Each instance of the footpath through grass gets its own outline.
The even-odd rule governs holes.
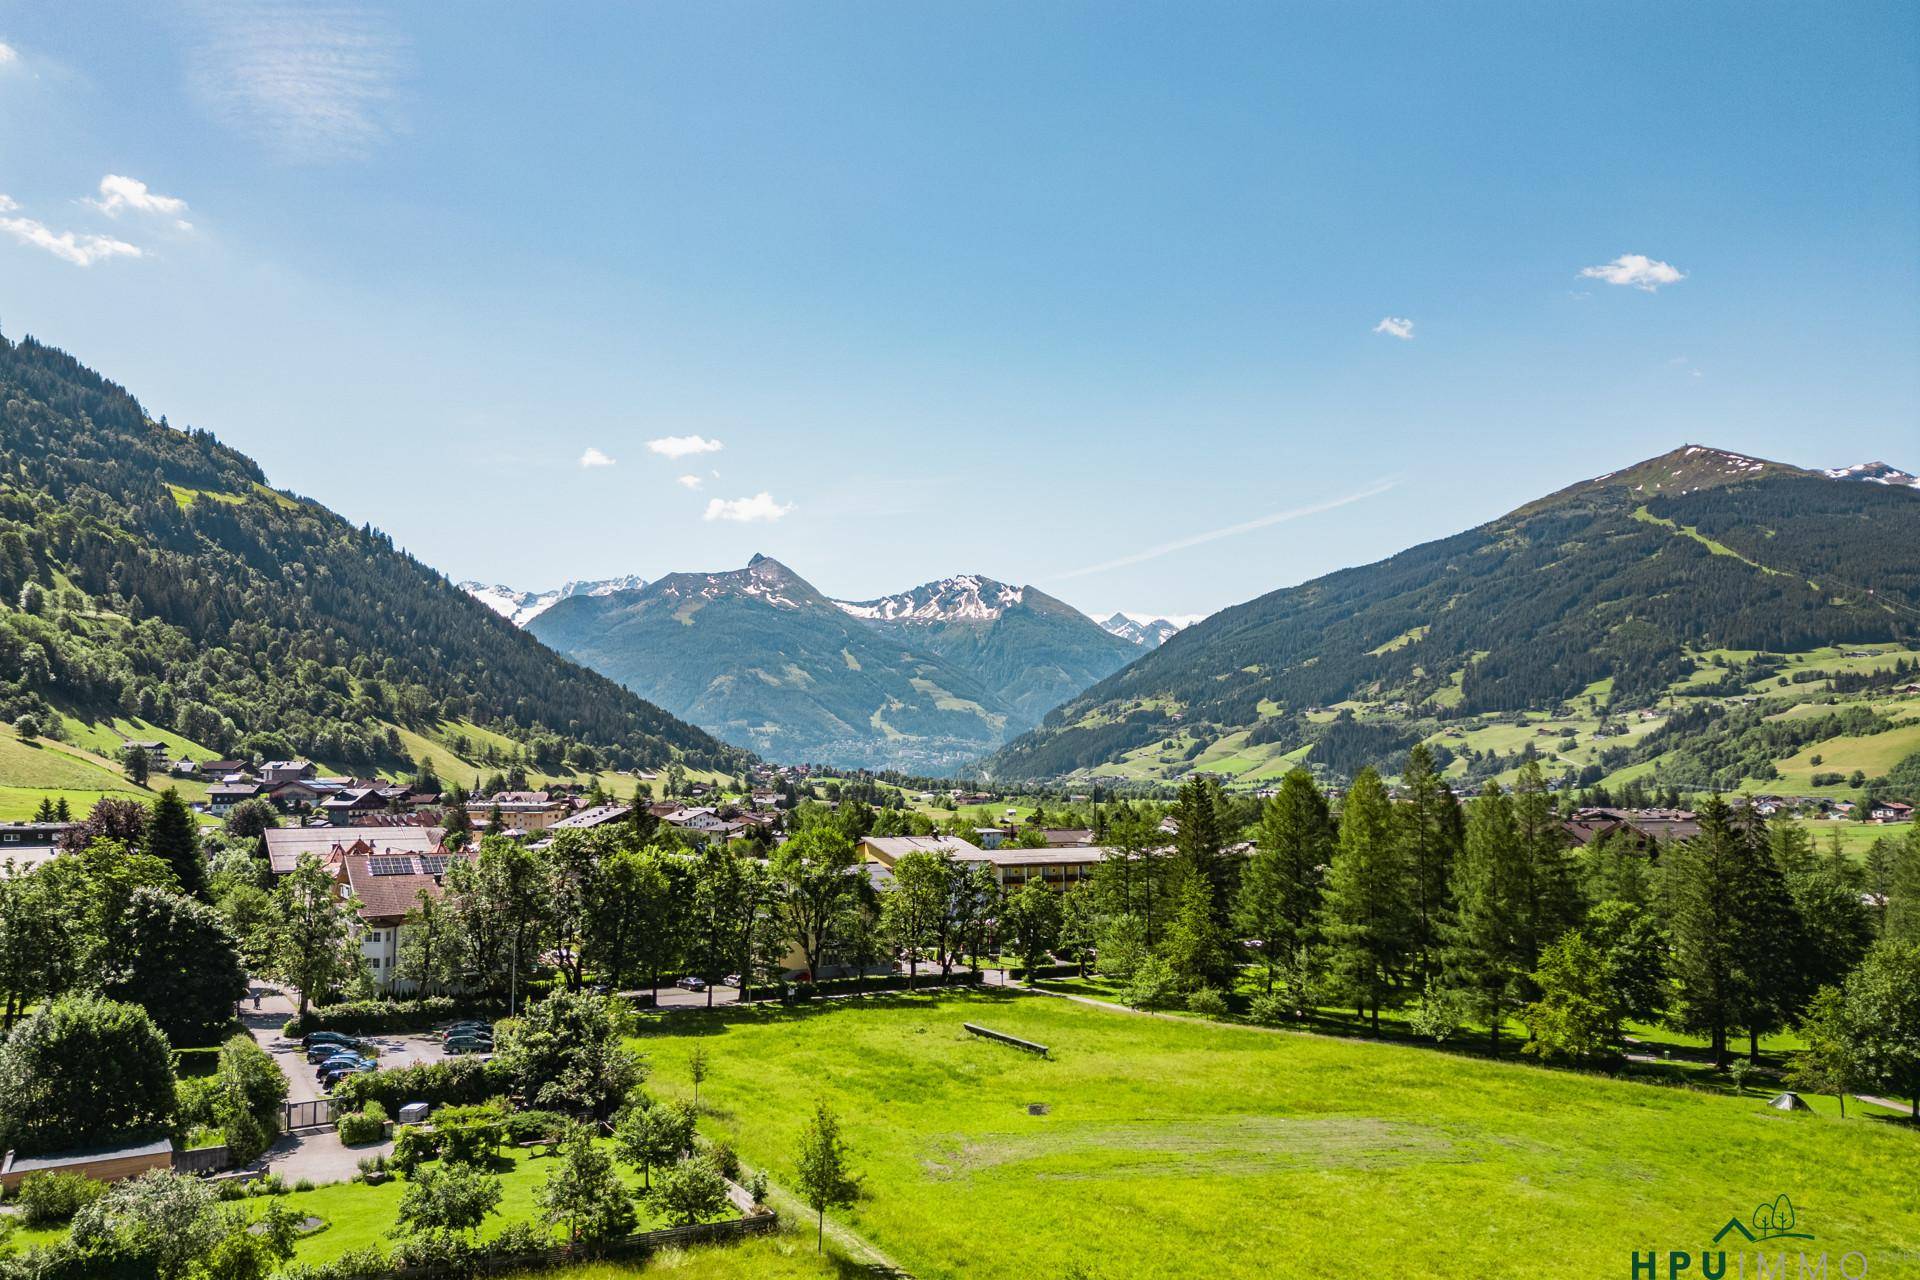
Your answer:
[[[1885,1121],[1773,1112],[1757,1101],[1384,1044],[1118,1014],[1047,997],[986,993],[892,998],[656,1018],[640,1034],[658,1092],[687,1092],[685,1058],[696,1042],[712,1057],[700,1094],[706,1130],[791,1187],[795,1141],[816,1096],[839,1111],[868,1194],[844,1220],[924,1280],[1039,1280],[1080,1272],[1089,1277],[1272,1277],[1276,1275],[1615,1276],[1627,1273],[1632,1250],[1701,1249],[1728,1220],[1786,1193],[1825,1248],[1867,1252],[1876,1275],[1920,1267],[1920,1215],[1913,1212],[1920,1133]],[[1047,1060],[966,1034],[965,1020],[1053,1046]]]

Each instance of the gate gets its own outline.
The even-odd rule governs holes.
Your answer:
[[[336,1100],[329,1098],[312,1101],[283,1103],[283,1131],[290,1132],[298,1129],[324,1126],[334,1123],[336,1114]]]

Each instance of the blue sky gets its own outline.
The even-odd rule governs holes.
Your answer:
[[[378,526],[449,575],[543,587],[573,577],[731,567],[765,550],[841,597],[864,598],[958,571],[1035,583],[1085,608],[1200,613],[1479,522],[1553,488],[1692,441],[1818,466],[1876,458],[1920,468],[1920,15],[1914,5],[764,4],[325,6],[210,1],[0,7],[0,328],[66,346],[179,424],[204,427],[260,459],[275,482]]]

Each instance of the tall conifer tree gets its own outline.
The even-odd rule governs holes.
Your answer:
[[[1395,836],[1393,806],[1377,773],[1369,766],[1356,777],[1341,809],[1339,840],[1327,878],[1323,928],[1328,941],[1330,966],[1340,987],[1377,1032],[1380,1012],[1409,946],[1410,918],[1407,879]]]

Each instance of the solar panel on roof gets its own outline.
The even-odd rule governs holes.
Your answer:
[[[401,875],[413,873],[413,859],[409,856],[374,856],[369,858],[369,871],[376,876]]]
[[[438,855],[421,855],[418,860],[423,873],[436,876],[442,875],[446,872],[450,858],[449,855],[440,854]]]

